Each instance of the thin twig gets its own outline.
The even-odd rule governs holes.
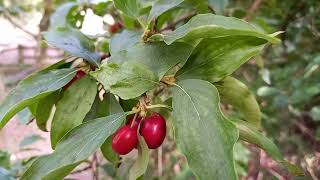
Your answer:
[[[258,10],[263,0],[255,0],[252,4],[251,6],[247,12],[247,14],[243,19],[247,21],[250,20],[255,11]]]
[[[92,168],[90,164],[89,166],[87,166],[81,169],[71,172],[70,174],[78,174],[88,170]]]
[[[2,14],[3,14],[4,18],[5,18],[13,25],[25,33],[29,35],[36,40],[37,40],[37,35],[34,34],[30,32],[23,28],[23,26],[15,22],[11,17],[5,10]]]

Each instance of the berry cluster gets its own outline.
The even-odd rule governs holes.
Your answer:
[[[112,149],[117,153],[121,155],[127,154],[133,150],[137,145],[138,143],[138,138],[137,134],[139,125],[140,125],[139,133],[144,139],[149,149],[155,149],[159,147],[163,142],[165,138],[166,134],[166,123],[164,118],[158,113],[153,113],[153,114],[144,118],[144,120],[138,115],[134,121],[134,116],[131,117],[125,125],[116,131],[113,137],[112,142]]]
[[[149,116],[145,117],[143,120],[141,116],[131,116],[125,125],[117,130],[113,136],[112,141],[112,149],[119,154],[123,155],[127,154],[137,147],[138,141],[138,137],[137,133],[139,127],[139,133],[144,139],[149,149],[155,149],[159,147],[163,142],[165,138],[166,134],[166,123],[164,118],[158,113],[154,113]],[[77,70],[76,74],[72,80],[67,84],[64,87],[65,90],[71,86],[75,82],[85,76],[87,74],[82,70]]]

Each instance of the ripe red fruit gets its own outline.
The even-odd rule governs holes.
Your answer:
[[[140,133],[144,138],[145,141],[149,148],[150,149],[155,149],[159,147],[163,142],[165,138],[166,134],[166,123],[164,118],[158,113],[153,113],[152,115],[145,118],[142,122],[140,126]]]
[[[76,73],[76,74],[71,81],[64,86],[64,90],[65,90],[69,87],[75,82],[85,76],[86,74],[84,71],[80,70],[79,69]]]
[[[132,124],[132,128],[133,128],[137,129],[139,124],[140,124],[142,117],[141,116],[137,116],[133,125]],[[126,124],[127,125],[131,127],[132,122],[134,118],[134,115],[130,117]]]
[[[123,155],[127,154],[133,150],[136,146],[138,142],[137,132],[135,128],[130,128],[130,126],[126,125],[117,130],[112,139],[112,149],[117,153],[121,155]]]
[[[109,31],[111,33],[115,33],[122,28],[122,25],[119,23],[117,22],[113,24],[109,26],[108,32]]]

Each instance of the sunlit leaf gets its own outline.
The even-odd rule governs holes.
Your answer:
[[[174,87],[173,94],[173,110],[175,133],[175,137],[178,148],[186,156],[189,166],[199,179],[238,179],[235,171],[233,155],[233,147],[238,138],[238,133],[234,125],[226,119],[220,111],[218,90],[209,82],[201,80],[184,80],[177,83],[177,87]]]
[[[154,43],[146,44],[140,43],[126,50],[113,55],[109,61],[119,64],[120,63],[128,62],[126,61],[140,63],[148,67],[152,70],[155,75],[157,75],[159,80],[173,67],[178,64],[184,64],[190,55],[192,51],[193,47],[187,44],[183,43],[174,43],[169,46],[162,42]]]
[[[159,81],[152,71],[148,69],[145,65],[131,62],[130,61],[124,63],[120,65],[108,62],[103,64],[98,70],[91,73],[91,75],[97,79],[104,87],[105,89],[109,91],[113,94],[119,95],[122,99],[131,99],[137,97],[141,95],[147,91],[152,89],[159,85]]]
[[[196,47],[192,54],[183,68],[177,72],[177,79],[200,79],[207,80],[211,82],[216,82],[222,79],[231,74],[252,57],[256,55],[261,51],[264,46],[266,42],[265,40],[253,37],[247,36],[230,36],[226,37],[212,38],[202,40]]]
[[[266,34],[262,32],[257,28],[250,24],[240,19],[232,17],[228,17],[211,14],[203,14],[195,16],[191,19],[185,24],[178,28],[172,32],[165,35],[164,39],[167,44],[170,44],[178,40],[182,40],[188,42],[193,42],[197,39],[208,38],[212,38],[232,36],[252,36],[257,38],[264,39],[272,43],[278,43],[281,41],[272,35]]]
[[[256,100],[254,94],[249,90],[247,86],[238,80],[232,77],[227,77],[221,81],[214,84],[217,88],[219,92],[219,93],[223,103],[224,102],[231,105],[237,109],[241,114],[242,115],[242,119],[246,120],[247,122],[258,128],[262,127],[261,126],[261,114],[259,105]]]

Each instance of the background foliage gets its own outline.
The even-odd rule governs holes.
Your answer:
[[[320,46],[320,2],[316,0],[285,0],[281,1],[271,0],[244,0],[240,1],[224,0],[195,1],[187,0],[182,3],[176,0],[171,2],[172,9],[159,16],[155,26],[162,31],[173,29],[181,25],[197,13],[211,12],[228,16],[244,19],[254,24],[259,28],[268,33],[279,31],[286,31],[280,35],[281,44],[264,47],[262,54],[254,58],[248,63],[242,66],[234,75],[247,85],[257,98],[262,111],[262,120],[264,131],[280,148],[286,159],[300,165],[306,173],[307,178],[316,179],[320,177],[319,161],[320,141],[320,67],[320,56],[319,52]],[[117,22],[121,22],[127,29],[138,29],[139,23],[144,24],[160,14],[161,10],[152,9],[150,17],[143,17],[144,11],[148,11],[148,6],[152,1],[142,0],[139,6],[132,0],[129,8],[120,3],[114,3],[117,8],[129,13],[120,13],[116,11],[111,1],[104,1],[97,3],[89,1],[65,1],[61,0],[27,1],[6,1],[0,0],[0,15],[10,21],[18,28],[24,29],[21,22],[28,21],[28,14],[39,12],[43,15],[39,25],[40,32],[53,29],[58,26],[67,24],[73,27],[81,29],[86,9],[92,9],[95,14],[99,16],[111,14]],[[238,175],[245,179],[261,177],[269,178],[273,177],[286,179],[290,177],[283,169],[276,166],[267,155],[251,145],[237,143],[235,150],[236,167]],[[194,178],[184,159],[176,150],[175,144],[169,139],[160,151],[164,161],[159,164],[159,151],[152,152],[150,163],[146,176],[153,177],[162,176],[163,179],[190,179]],[[0,155],[0,176],[4,176],[9,179],[18,175],[29,165],[34,158],[10,163],[9,159],[10,155],[4,151]],[[96,46],[102,55],[115,52],[127,48],[129,43],[108,47],[110,41],[110,33],[94,37],[97,41]],[[102,161],[99,167],[101,176],[115,177],[114,165]],[[85,40],[71,44],[72,48],[78,47],[77,43],[82,44],[87,49],[69,49],[73,52],[82,52],[96,47],[86,46],[86,38]],[[98,60],[98,54],[88,52],[86,57],[94,66]],[[231,116],[237,116],[233,106],[224,105],[222,110]],[[49,43],[54,44],[59,38],[49,32],[44,35]],[[37,137],[30,137],[19,144],[23,146],[37,140]],[[69,37],[82,35],[76,32],[69,35],[67,30],[62,30],[60,35]],[[26,33],[37,39],[41,45],[40,34]],[[142,32],[130,35],[133,40],[141,36]],[[151,74],[149,79],[156,79],[164,75],[160,73],[154,78]],[[123,172],[129,171],[125,167],[121,167]],[[171,37],[165,37],[165,41],[169,42]],[[138,18],[140,22],[135,22],[132,18]],[[106,24],[104,28],[108,29],[110,25]],[[56,148],[63,149],[63,144]],[[185,67],[194,65],[187,63]],[[116,35],[113,39],[122,37]],[[136,53],[133,49],[131,55]],[[113,92],[119,92],[115,88]],[[139,59],[144,57],[133,57]],[[142,11],[138,11],[142,6]]]

